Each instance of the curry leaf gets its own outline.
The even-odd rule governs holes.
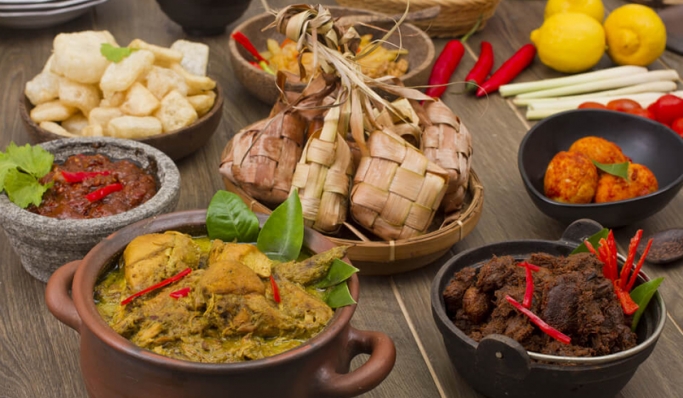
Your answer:
[[[660,277],[661,278],[653,279],[638,286],[631,291],[630,295],[634,302],[639,306],[638,310],[634,313],[631,329],[635,332],[638,323],[651,299],[654,295],[664,278]]]
[[[18,206],[22,208],[26,208],[31,204],[38,206],[41,204],[43,194],[52,184],[44,185],[40,184],[33,176],[19,171],[19,170],[15,168],[7,171],[4,182],[4,186],[10,200]]]
[[[206,222],[208,234],[211,239],[219,239],[227,242],[231,242],[236,240],[240,242],[254,242],[257,238],[259,231],[259,222],[256,216],[236,194],[223,190],[219,190],[214,195],[207,210]]]
[[[301,203],[297,191],[293,190],[286,201],[281,204],[271,213],[258,236],[257,245],[258,249],[267,255],[270,259],[278,261],[291,261],[296,259],[300,253],[303,242],[304,234],[304,226]]]
[[[358,269],[340,259],[335,259],[332,264],[326,276],[316,283],[314,287],[321,288],[325,288],[339,284],[345,281],[349,278],[355,273],[359,271]]]
[[[598,232],[587,239],[592,245],[595,249],[598,247],[600,239],[606,239],[608,235],[609,231],[607,228],[604,228]],[[571,255],[583,252],[588,252],[588,249],[583,241],[578,247],[571,252]]]
[[[117,63],[121,61],[125,58],[129,56],[133,52],[138,49],[126,47],[116,47],[108,43],[102,43],[100,49],[100,53],[108,60],[112,62]]]
[[[336,285],[327,291],[324,300],[327,304],[329,306],[334,309],[345,306],[349,305],[356,304],[356,302],[351,295],[348,287],[347,283],[341,283]]]
[[[614,175],[620,177],[624,179],[628,179],[628,170],[629,164],[628,162],[609,164],[605,164],[592,160],[593,164],[598,168],[606,173]]]

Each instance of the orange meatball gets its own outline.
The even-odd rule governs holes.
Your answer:
[[[598,174],[597,169],[588,157],[581,153],[564,151],[556,154],[548,165],[544,179],[544,187],[545,195],[551,199],[556,201],[568,203],[590,203],[595,193],[598,183]]]
[[[629,160],[623,153],[619,146],[609,141],[599,137],[589,136],[580,139],[574,142],[569,149],[570,152],[579,152],[584,154],[591,159],[604,164],[623,163]]]
[[[658,188],[658,184],[654,175],[645,165],[636,164],[630,163],[628,170],[628,180],[606,173],[601,173],[598,184],[595,196],[595,203],[601,203],[629,199],[655,192]]]

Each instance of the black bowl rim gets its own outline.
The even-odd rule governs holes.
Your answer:
[[[561,240],[554,241],[548,240],[529,239],[527,240],[511,240],[494,243],[477,247],[461,252],[447,261],[439,270],[433,280],[430,291],[431,307],[440,320],[449,320],[448,322],[442,322],[455,337],[462,340],[474,349],[478,348],[478,343],[467,335],[450,321],[444,307],[441,292],[440,284],[445,277],[451,278],[445,273],[452,263],[471,253],[505,244],[531,244],[538,243],[564,246],[570,248],[575,248],[577,244]],[[593,357],[567,357],[543,354],[526,351],[530,358],[554,364],[571,364],[592,366],[625,359],[634,356],[655,344],[663,331],[666,321],[666,307],[659,290],[653,296],[660,307],[661,316],[659,322],[650,336],[639,344],[627,350],[612,354]],[[641,270],[638,279],[642,281],[649,281],[650,277]],[[619,259],[622,263],[626,260],[623,255],[618,254]],[[447,337],[442,333],[443,339]]]
[[[672,130],[667,126],[658,122],[642,117],[612,110],[594,109],[574,109],[555,114],[542,120],[533,126],[524,136],[519,146],[518,153],[518,168],[523,181],[528,191],[534,194],[534,196],[543,202],[550,205],[561,208],[574,209],[602,209],[619,204],[630,203],[645,200],[666,194],[670,190],[683,183],[683,173],[675,180],[663,188],[659,188],[656,192],[634,198],[611,202],[601,203],[576,204],[554,201],[548,198],[542,193],[538,191],[531,181],[523,165],[523,155],[526,149],[526,145],[533,133],[546,123],[556,118],[560,118],[577,113],[601,113],[613,115],[620,115],[624,117],[631,118],[639,122],[649,124],[655,127],[662,128],[675,135],[680,138],[677,133]]]

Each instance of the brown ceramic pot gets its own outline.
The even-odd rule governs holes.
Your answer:
[[[356,330],[349,323],[356,305],[339,308],[327,327],[318,335],[301,346],[276,356],[248,362],[225,364],[198,363],[168,358],[138,347],[113,331],[100,316],[93,300],[93,290],[99,276],[115,263],[127,244],[135,237],[143,234],[175,230],[195,235],[206,234],[204,209],[169,214],[141,221],[124,228],[104,239],[81,260],[68,263],[57,270],[47,284],[46,301],[49,309],[57,318],[80,334],[80,365],[88,393],[92,398],[161,397],[165,398],[258,397],[270,398],[305,397],[351,397],[368,391],[380,384],[392,369],[395,361],[395,348],[391,339],[383,333]],[[335,245],[319,233],[306,229],[304,244],[314,252],[320,252],[331,248]],[[349,373],[351,359],[361,353],[370,354],[368,360],[358,368]],[[359,290],[358,279],[355,275],[348,281],[351,294],[357,301]]]

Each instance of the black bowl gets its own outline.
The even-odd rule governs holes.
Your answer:
[[[156,0],[162,11],[172,20],[181,26],[186,33],[193,36],[207,36],[218,35],[224,33],[226,26],[233,22],[241,17],[250,5],[251,0]]]
[[[509,255],[521,260],[536,252],[567,256],[581,241],[603,228],[593,220],[580,220],[570,225],[559,241],[535,240],[508,241],[488,245],[463,252],[448,261],[440,270],[433,281],[430,294],[433,318],[441,334],[450,359],[460,375],[477,391],[490,398],[613,398],[630,380],[639,366],[652,353],[666,321],[666,309],[660,294],[656,293],[643,314],[637,329],[638,345],[630,349],[614,354],[589,358],[561,357],[528,352],[516,341],[504,335],[489,335],[477,343],[454,325],[447,315],[442,293],[456,271],[466,267],[482,265],[494,255],[499,256]],[[641,271],[638,283],[648,280],[647,276]]]
[[[641,117],[614,111],[591,109],[582,109],[560,113],[543,120],[530,129],[520,144],[518,155],[518,167],[527,192],[537,207],[545,214],[564,223],[568,223],[583,218],[592,219],[610,228],[628,225],[651,216],[666,206],[676,195],[683,185],[683,139],[672,130],[660,123]],[[556,153],[567,150],[575,140],[587,136],[598,136],[616,143],[633,162],[645,165],[652,171],[658,180],[659,190],[651,194],[631,199],[608,203],[570,204],[553,201],[544,195],[544,177],[547,166]]]

